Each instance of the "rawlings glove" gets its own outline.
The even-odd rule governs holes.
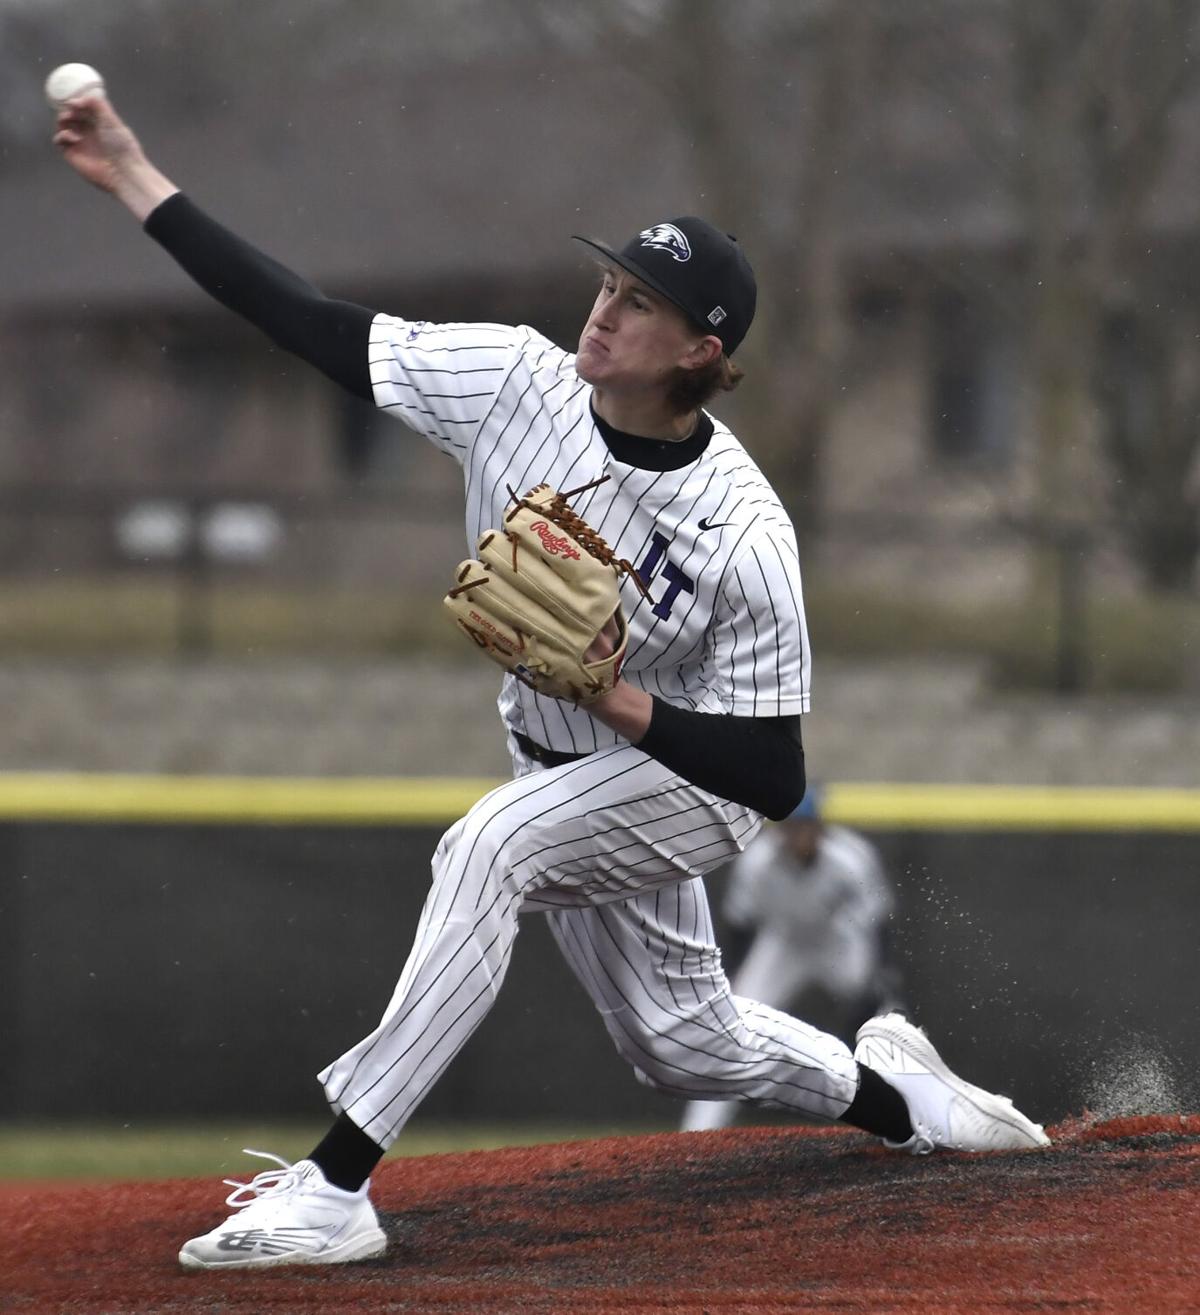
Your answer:
[[[616,555],[570,506],[567,500],[603,482],[608,476],[563,494],[542,483],[521,498],[508,489],[513,504],[500,529],[487,530],[477,541],[478,557],[459,564],[454,585],[443,600],[457,626],[490,658],[537,692],[583,705],[592,702],[614,688],[626,650],[627,630],[619,599],[620,577],[628,573],[644,596],[646,589],[632,566]],[[588,652],[610,621],[615,621],[617,633],[612,653],[598,661],[587,661]]]

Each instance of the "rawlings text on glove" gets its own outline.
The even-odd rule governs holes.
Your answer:
[[[505,514],[503,528],[486,531],[477,542],[478,558],[462,562],[444,602],[457,625],[493,660],[540,693],[587,705],[613,688],[627,647],[627,629],[619,598],[619,577],[628,573],[644,595],[646,589],[629,562],[616,559],[612,550],[572,509],[567,500],[601,483],[606,477],[563,494],[542,483],[520,498],[510,489],[514,507]],[[598,661],[587,661],[587,653],[611,619],[619,630],[611,654]]]

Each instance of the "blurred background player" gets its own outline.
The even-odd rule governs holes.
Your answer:
[[[851,1043],[858,1026],[874,1015],[901,1007],[901,973],[891,947],[890,922],[896,902],[876,848],[861,834],[823,820],[821,790],[811,783],[803,801],[785,820],[767,828],[733,861],[721,910],[727,928],[721,939],[722,957],[735,994],[814,1018],[822,1006],[833,1011],[827,1029]],[[724,1127],[735,1119],[740,1102],[694,1100],[686,1108],[681,1129],[691,1131]]]

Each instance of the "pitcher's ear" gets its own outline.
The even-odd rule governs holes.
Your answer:
[[[690,349],[682,363],[685,368],[696,369],[705,368],[720,358],[724,350],[720,339],[711,334],[697,340]]]

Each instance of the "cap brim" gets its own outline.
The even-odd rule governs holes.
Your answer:
[[[683,312],[690,322],[704,331],[707,335],[719,337],[710,326],[703,325],[694,312],[662,285],[657,278],[640,266],[634,261],[601,242],[578,235],[572,235],[572,239],[600,253],[607,260],[625,270]]]

